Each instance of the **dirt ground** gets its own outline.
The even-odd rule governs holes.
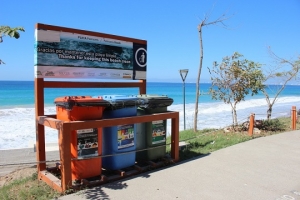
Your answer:
[[[11,182],[13,182],[15,180],[28,177],[37,172],[37,168],[35,167],[26,167],[24,168],[16,169],[16,170],[6,175],[0,177],[0,187],[1,187],[10,183]]]

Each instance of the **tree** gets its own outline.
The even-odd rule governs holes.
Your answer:
[[[212,84],[209,91],[212,97],[212,99],[224,101],[225,104],[230,104],[232,111],[233,127],[237,126],[237,119],[236,106],[239,102],[244,101],[245,97],[249,94],[254,95],[258,93],[263,87],[263,80],[264,76],[260,68],[261,64],[245,59],[243,59],[243,55],[236,52],[231,56],[224,57],[221,64],[214,63],[213,67],[209,71],[211,78]]]
[[[25,32],[25,29],[22,27],[10,28],[12,27],[6,26],[0,26],[0,43],[4,42],[3,41],[3,37],[5,36],[9,36],[14,38],[17,39],[21,36],[20,35],[19,31]],[[0,65],[5,64],[0,58]]]
[[[200,61],[197,78],[196,85],[196,98],[194,116],[194,132],[197,132],[198,111],[198,105],[200,93],[200,78],[202,69],[203,57],[203,49],[202,32],[202,28],[206,26],[212,25],[216,25],[220,24],[224,27],[222,28],[226,28],[225,24],[223,22],[228,19],[225,14],[222,15],[214,21],[208,22],[210,15],[211,14],[207,15],[206,15],[197,28],[198,29],[200,45]]]
[[[269,48],[269,52],[271,56],[274,60],[276,64],[276,66],[271,68],[264,77],[264,82],[266,82],[272,79],[274,79],[278,82],[280,79],[280,84],[271,88],[269,85],[265,85],[265,87],[261,90],[264,95],[265,95],[268,106],[267,113],[267,119],[270,120],[271,118],[273,105],[274,105],[280,94],[285,88],[289,81],[290,81],[294,78],[296,78],[299,72],[300,66],[300,55],[296,61],[290,60],[285,59],[278,56]],[[268,93],[267,89],[273,93],[273,98],[271,99],[270,97],[270,93]],[[288,69],[286,70],[283,69]]]

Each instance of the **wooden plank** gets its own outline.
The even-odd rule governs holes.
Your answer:
[[[64,122],[55,118],[52,117],[56,117],[56,115],[52,115],[50,116],[38,116],[37,118],[37,122],[42,125],[47,126],[51,128],[59,130],[63,124]]]
[[[145,40],[138,39],[121,36],[114,35],[97,32],[90,31],[77,29],[62,27],[50,25],[45,24],[37,23],[35,27],[38,29],[50,30],[66,32],[87,35],[99,37],[102,37],[114,39],[126,41],[133,42],[141,44],[147,44],[147,41]]]
[[[63,192],[61,185],[61,180],[60,180],[56,177],[47,171],[40,171],[39,174],[39,179],[42,180],[48,185],[54,189],[61,193]]]
[[[64,126],[68,126],[71,130],[76,130],[89,128],[106,127],[136,123],[150,122],[153,121],[169,119],[176,118],[179,114],[178,112],[170,111],[164,113],[148,114],[150,115],[136,116],[119,118],[105,119],[97,120],[75,121],[68,121],[70,122],[58,120],[47,116],[40,116],[39,115],[38,120],[42,125],[57,129],[63,124]]]
[[[74,82],[56,81],[45,81],[44,83],[44,87],[47,88],[128,88],[137,87],[135,88],[145,87],[145,83],[143,81],[141,82],[98,82]]]

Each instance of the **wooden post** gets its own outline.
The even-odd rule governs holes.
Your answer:
[[[67,123],[63,123],[59,130],[59,144],[61,167],[61,181],[62,191],[65,191],[71,188],[72,188],[72,183],[71,164],[71,131]]]
[[[43,125],[39,124],[37,120],[38,116],[43,116],[44,114],[44,80],[41,78],[35,78],[35,111],[36,131],[36,156],[38,164],[37,163],[37,168],[38,172],[42,171],[46,169],[46,163],[43,161],[46,161],[45,144],[45,128]],[[42,161],[44,163],[39,163]]]
[[[172,118],[171,125],[171,156],[174,160],[176,162],[180,161],[179,160],[179,113],[177,113],[176,116],[176,118]]]
[[[292,130],[296,130],[296,123],[297,117],[296,106],[292,106],[291,119],[291,128]]]
[[[141,83],[139,87],[139,93],[142,94],[146,94],[146,80],[140,80],[140,84]]]
[[[255,118],[255,114],[253,113],[251,113],[249,121],[249,124],[248,135],[251,136],[253,135],[254,125]]]

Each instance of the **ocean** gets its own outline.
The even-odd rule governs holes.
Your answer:
[[[0,81],[0,150],[7,149],[14,149],[31,147],[35,141],[34,98],[34,81]],[[220,101],[212,100],[210,95],[207,94],[210,84],[208,83],[201,83],[200,88],[201,94],[199,98],[198,115],[198,123],[197,125],[199,130],[207,128],[224,128],[232,123],[231,106]],[[45,114],[55,114],[55,108],[54,99],[63,96],[77,96],[87,95],[91,96],[114,95],[118,94],[122,95],[134,95],[139,93],[137,88],[102,88],[98,89],[45,89]],[[173,104],[167,109],[180,112],[180,130],[184,130],[183,109],[183,83],[169,83],[147,82],[147,94],[166,95],[174,100]],[[291,106],[296,106],[298,111],[300,107],[300,85],[288,85],[281,94],[273,107],[272,118],[283,116],[290,116]],[[237,113],[238,121],[242,122],[246,121],[251,113],[255,113],[257,119],[266,119],[267,104],[263,94],[259,94],[254,96],[247,96],[245,101],[240,102],[237,106]],[[185,104],[186,126],[187,129],[193,128],[196,86],[195,83],[185,83]],[[46,127],[46,143],[56,143],[58,138],[57,130]],[[273,85],[269,89],[269,93],[272,98],[273,91],[279,86]],[[170,121],[168,121],[167,133],[170,134]]]

